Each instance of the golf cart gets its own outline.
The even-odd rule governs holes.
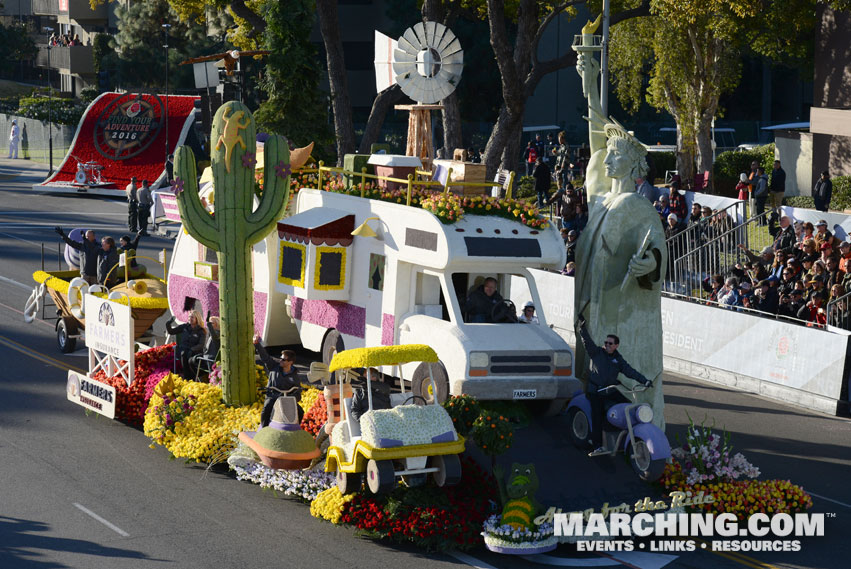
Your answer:
[[[345,385],[357,376],[353,370],[362,368],[366,377],[366,391],[369,409],[356,420],[352,413],[352,397],[340,397],[339,422],[333,425],[325,467],[326,472],[336,472],[337,485],[343,495],[359,489],[364,473],[368,488],[375,494],[391,492],[399,476],[409,486],[422,485],[430,473],[438,486],[452,485],[459,482],[461,475],[459,455],[464,451],[464,439],[458,435],[446,410],[433,400],[429,405],[424,398],[405,390],[405,381],[402,377],[402,364],[421,361],[430,366],[438,363],[435,351],[423,344],[351,349],[335,353],[328,369],[334,373],[340,393],[346,394]],[[378,380],[376,367],[391,366],[394,375],[400,379],[401,392],[390,395],[391,409],[373,409],[372,382]],[[336,415],[329,405],[328,418]]]

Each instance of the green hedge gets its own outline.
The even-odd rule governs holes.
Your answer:
[[[773,143],[750,150],[740,151],[729,151],[719,154],[716,158],[713,169],[714,190],[716,194],[735,197],[735,187],[738,182],[741,173],[749,173],[751,163],[755,160],[762,165],[767,173],[772,172],[775,153],[775,146]]]
[[[654,179],[649,180],[653,183],[660,182],[664,182],[664,179],[666,171],[672,171],[677,169],[676,152],[649,152],[647,156],[647,160],[650,167],[649,177]]]
[[[56,124],[77,125],[85,109],[81,104],[71,99],[40,97],[26,97],[20,99],[19,107],[16,113],[18,115],[42,121],[47,121],[49,117]]]

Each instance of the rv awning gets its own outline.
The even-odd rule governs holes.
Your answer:
[[[327,208],[314,208],[287,218],[285,222],[278,222],[277,226],[279,239],[305,243],[309,242],[315,245],[338,245],[347,246],[351,244],[353,239],[351,234],[354,229],[355,216],[344,211]]]

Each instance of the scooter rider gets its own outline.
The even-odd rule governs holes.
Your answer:
[[[621,393],[614,389],[609,390],[603,393],[598,393],[599,388],[619,384],[618,375],[622,374],[648,387],[652,385],[644,376],[629,365],[618,351],[619,339],[616,335],[611,334],[606,337],[603,347],[596,345],[588,332],[585,319],[581,317],[578,322],[579,326],[580,337],[590,360],[586,395],[591,406],[592,441],[597,450],[590,452],[588,456],[595,456],[609,453],[602,444],[603,430],[615,429],[609,425],[605,418],[605,410],[610,406],[617,403],[629,402]]]

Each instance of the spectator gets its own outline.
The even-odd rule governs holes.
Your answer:
[[[537,150],[532,140],[527,143],[527,146],[524,152],[524,159],[526,166],[526,176],[532,176],[534,170],[538,155],[537,154]]]
[[[750,170],[748,174],[749,192],[750,196],[753,197],[753,193],[755,189],[756,183],[756,178],[758,177],[759,163],[756,161],[752,161],[750,166]]]
[[[551,173],[549,168],[540,155],[539,155],[536,161],[535,169],[533,173],[535,180],[535,188],[537,196],[537,206],[539,210],[543,210],[549,199],[549,192],[551,181]]]
[[[803,239],[804,233],[803,228],[804,222],[799,220],[795,220],[793,226],[794,231],[796,238],[796,242],[795,246],[798,248]]]
[[[774,251],[781,251],[792,254],[796,243],[796,238],[793,226],[789,217],[785,215],[781,215],[779,223],[780,227],[780,231],[777,236],[773,245]]]
[[[534,144],[537,152],[537,156],[543,160],[545,156],[545,149],[546,151],[545,143],[540,133],[537,133],[535,137],[535,142]]]
[[[635,179],[636,185],[636,192],[641,195],[647,198],[651,203],[655,204],[659,196],[657,188],[650,183],[645,177],[639,177]]]
[[[779,299],[777,289],[770,286],[769,280],[761,280],[757,285],[754,293],[756,297],[752,305],[753,309],[770,314],[776,314],[778,310]]]
[[[131,267],[138,267],[138,262],[136,258],[136,250],[137,250],[141,234],[138,231],[134,239],[129,235],[123,235],[119,240],[119,245],[118,249],[119,255],[122,253],[127,253],[131,256],[130,263]]]
[[[125,189],[127,194],[128,208],[128,227],[130,232],[133,233],[137,232],[138,228],[138,192],[137,177],[133,175]]]
[[[567,262],[564,268],[561,273],[566,276],[574,276],[575,270],[575,266],[576,268],[575,262]]]
[[[749,197],[749,191],[750,187],[748,177],[746,173],[740,173],[740,179],[735,188],[738,193],[738,199],[743,201],[747,201]]]
[[[552,197],[547,200],[547,204],[555,204],[555,215],[561,218],[561,227],[570,230],[576,228],[579,214],[581,211],[581,199],[569,181],[564,188],[556,192]]]
[[[738,280],[734,277],[728,277],[723,288],[718,291],[718,304],[726,308],[730,308],[741,305],[740,301],[739,284]]]
[[[208,361],[218,361],[220,345],[220,319],[216,316],[210,316],[208,313],[207,324],[207,339],[202,353],[191,356],[190,360],[190,364],[192,368],[197,370],[202,361],[201,358]]]
[[[832,289],[833,286],[842,283],[845,274],[839,269],[839,260],[834,257],[829,257],[826,262],[826,283],[827,287]]]
[[[831,232],[827,228],[827,222],[824,220],[820,220],[816,225],[816,232],[814,236],[815,241],[820,250],[822,244],[827,242],[833,245],[833,236]]]
[[[719,274],[715,274],[707,278],[702,283],[702,288],[708,293],[708,301],[713,303],[718,301],[719,294],[724,285],[724,278]]]
[[[851,259],[851,244],[847,241],[840,241],[839,246],[839,250],[838,254],[840,262],[840,270],[843,270],[845,273],[844,260]]]
[[[772,208],[776,211],[780,211],[785,192],[786,174],[782,168],[780,160],[775,160],[769,188],[770,190],[772,201]]]
[[[659,214],[663,224],[666,222],[667,216],[671,213],[670,206],[670,201],[668,196],[663,194],[657,200],[654,205],[656,209]]]
[[[183,324],[175,325],[175,317],[166,322],[166,329],[169,334],[177,335],[181,335],[179,342],[175,348],[175,357],[181,362],[183,375],[187,378],[195,377],[195,373],[191,366],[191,357],[201,353],[204,347],[205,333],[204,329],[201,324],[202,320],[199,310],[191,310],[188,322]]]
[[[813,278],[807,283],[810,287],[805,294],[805,298],[809,301],[816,297],[820,297],[824,301],[827,294],[823,279],[817,276],[813,276]]]
[[[765,173],[764,168],[758,167],[756,176],[751,180],[754,187],[752,194],[755,200],[755,214],[759,219],[758,223],[761,227],[767,225],[767,220],[764,215],[765,211],[765,205],[768,199],[769,195],[768,178]]]
[[[691,213],[688,221],[689,225],[696,224],[700,222],[701,218],[701,205],[695,201],[692,205]]]
[[[801,252],[798,258],[803,262],[804,257],[813,257],[813,262],[818,256],[818,251],[815,239],[806,239],[802,244],[801,248]]]
[[[787,266],[783,268],[778,286],[778,293],[781,295],[789,295],[794,289],[796,280],[795,275],[795,271],[787,265]]]
[[[569,147],[566,142],[566,135],[564,131],[558,133],[558,146],[554,151],[556,156],[555,165],[555,172],[557,184],[559,190],[566,187],[566,185],[572,177],[570,173]]]
[[[677,180],[673,180],[670,185],[669,195],[670,213],[675,213],[680,221],[685,221],[687,213],[687,209],[685,197],[680,191],[680,182]]]
[[[846,293],[846,289],[840,285],[835,285],[837,294],[832,300],[832,303],[829,308],[829,325],[848,330],[851,323],[851,311],[849,311],[849,300],[841,297]]]
[[[806,304],[799,309],[797,316],[799,319],[811,323],[807,325],[815,324],[823,327],[826,323],[826,315],[823,307],[824,301],[822,295],[816,295],[806,302]]]
[[[851,259],[844,259],[844,268],[845,270],[842,282],[843,288],[846,290],[851,290]]]
[[[771,278],[773,278],[779,281],[785,268],[786,262],[786,253],[781,250],[775,252],[774,259],[770,266],[768,270],[769,276]]]
[[[819,211],[826,212],[828,211],[832,196],[833,185],[829,176],[829,172],[826,170],[821,173],[821,175],[814,186],[812,193],[815,204],[815,209]]]
[[[576,254],[576,245],[578,241],[579,232],[574,229],[568,232],[567,236],[567,240],[565,244],[566,250],[566,263],[575,262]]]
[[[830,242],[823,242],[820,247],[820,258],[819,260],[826,264],[828,259],[835,258],[832,246]]]
[[[680,233],[683,229],[682,225],[679,222],[678,216],[674,213],[669,213],[667,217],[667,223],[665,227],[665,232],[666,240],[670,239]],[[673,259],[669,259],[669,261]]]

